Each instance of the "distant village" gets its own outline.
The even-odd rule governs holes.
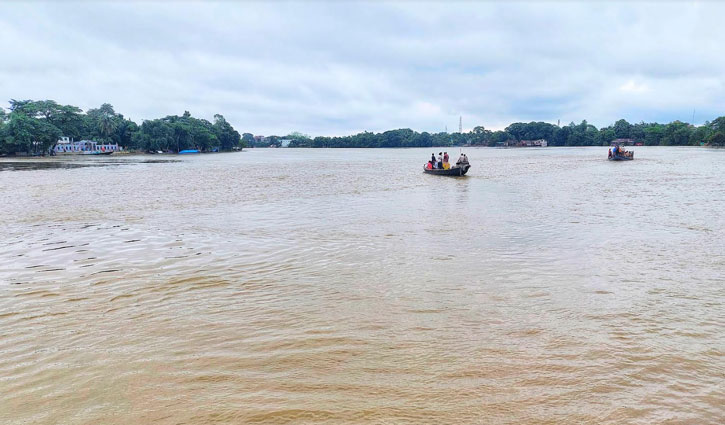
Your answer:
[[[513,140],[509,140],[502,142],[497,142],[494,147],[547,147],[549,142],[545,139],[538,139],[536,140],[523,140],[519,141]],[[637,142],[633,139],[629,138],[619,138],[611,141],[611,144],[618,144],[624,146],[641,146],[644,144],[641,142]]]
[[[293,141],[293,139],[289,138],[281,138],[274,136],[268,136],[257,135],[253,136],[254,142],[253,147],[270,147],[274,148],[278,147],[283,148],[288,148]]]
[[[257,135],[252,137],[254,138],[254,146],[258,147],[283,148],[294,147],[295,139],[287,138],[279,138],[275,136],[266,137],[261,135]],[[513,140],[508,140],[503,142],[499,142],[493,147],[503,147],[507,148],[520,147],[547,147],[548,143],[546,139],[539,139],[535,140],[523,140],[519,141]],[[617,139],[624,144],[629,143],[633,144],[633,139]],[[471,143],[467,143],[462,146],[478,146]]]

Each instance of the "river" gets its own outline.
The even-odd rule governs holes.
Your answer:
[[[0,423],[9,424],[399,423],[592,423],[724,423],[725,407],[725,151],[700,148],[635,147],[635,161],[607,162],[605,148],[465,149],[473,165],[466,178],[423,175],[422,167],[433,149],[251,149],[241,153],[188,156],[114,156],[102,158],[0,159]]]

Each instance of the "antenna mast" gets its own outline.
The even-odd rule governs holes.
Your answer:
[[[460,116],[459,119],[459,133],[462,133],[462,116]]]

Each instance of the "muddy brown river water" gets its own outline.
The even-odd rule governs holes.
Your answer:
[[[438,423],[721,424],[725,416],[725,149],[638,147],[633,162],[607,162],[606,148],[466,149],[473,167],[466,178],[445,178],[421,173],[431,149],[381,150],[327,150],[259,149],[233,154],[20,160],[0,159],[0,424]]]

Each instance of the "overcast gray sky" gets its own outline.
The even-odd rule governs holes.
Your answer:
[[[409,127],[419,131],[457,130],[459,116],[463,117],[464,130],[479,125],[498,130],[515,121],[580,122],[583,118],[601,128],[622,117],[632,122],[692,121],[693,108],[697,125],[725,114],[725,3],[693,1],[659,3],[495,2],[373,2],[265,3],[243,2],[60,2],[0,2],[0,103],[13,99],[50,99],[88,109],[107,102],[135,122],[190,111],[194,116],[210,119],[221,112],[239,131],[270,135],[299,131],[313,135],[338,135]]]

